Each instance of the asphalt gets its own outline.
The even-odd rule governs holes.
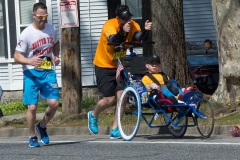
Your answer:
[[[87,127],[83,127],[79,126],[80,127],[51,127],[47,128],[47,131],[49,135],[89,135],[91,134]],[[0,137],[17,137],[28,136],[28,129],[26,128],[17,128],[11,127],[13,128],[7,127],[9,128],[0,128]],[[167,128],[151,128],[147,126],[141,126],[138,131],[137,134],[153,134],[151,135],[160,134],[169,134]],[[214,126],[214,129],[212,135],[220,135],[231,136],[230,132],[231,125],[220,125],[218,126]],[[14,120],[15,119],[21,119],[25,117],[27,115],[23,114],[19,114],[21,115],[4,116],[0,118],[0,124],[5,122]],[[99,135],[109,135],[111,128],[110,126],[108,127],[99,126]],[[186,134],[187,135],[199,135],[199,133],[196,127],[188,127]],[[44,115],[44,113],[37,113],[36,120],[41,120]],[[57,112],[55,116],[61,114],[61,112]]]

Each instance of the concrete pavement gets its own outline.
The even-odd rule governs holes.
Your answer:
[[[80,127],[48,127],[47,131],[49,135],[87,135],[91,134],[87,127],[83,127],[79,126]],[[27,136],[28,134],[28,129],[26,128],[11,128],[7,127],[9,128],[0,128],[0,137],[12,137]],[[137,134],[153,134],[151,135],[158,134],[169,134],[167,128],[151,128],[147,126],[141,126],[139,129]],[[231,136],[229,131],[232,126],[228,125],[223,125],[219,126],[215,126],[212,135],[222,135]],[[11,121],[14,119],[20,119],[25,117],[27,115],[23,114],[19,114],[21,115],[5,116],[1,117],[0,120],[0,124],[4,122]],[[111,127],[105,127],[99,126],[99,135],[109,135],[109,133],[111,129]],[[186,134],[191,135],[199,135],[199,133],[196,127],[188,127]],[[37,120],[41,120],[44,114],[45,113],[37,113]],[[61,113],[61,112],[57,112],[56,115],[62,114]]]

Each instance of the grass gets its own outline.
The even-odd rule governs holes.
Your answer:
[[[240,115],[240,112],[235,112],[237,113],[233,113],[225,117],[220,117],[222,118],[215,119],[215,124],[218,125],[239,125],[240,123],[240,117],[239,119]]]
[[[84,98],[82,101],[82,113],[78,114],[62,114],[58,116],[56,116],[50,121],[49,126],[50,127],[72,127],[87,126],[87,113],[89,110],[93,110],[96,104],[96,103],[93,99],[89,98]],[[225,106],[222,104],[217,102],[211,101],[212,106],[214,110],[215,116],[215,125],[239,125],[240,123],[240,111],[239,113],[240,108],[238,104],[229,106],[229,105]],[[26,106],[24,106],[22,102],[16,101],[17,102],[12,102],[1,104],[0,103],[0,108],[2,109],[4,116],[18,114],[22,113],[26,113],[27,109]],[[102,113],[101,113],[99,117],[98,122],[100,126],[111,126],[113,122],[114,117],[114,113],[115,107],[111,107]],[[6,122],[3,127],[26,127],[26,118],[25,118],[18,120],[14,120],[11,122]],[[39,103],[38,111],[36,111],[40,113],[45,112],[47,105],[48,104],[41,102],[43,103]],[[164,120],[160,114],[156,121],[152,121],[157,125],[164,124]],[[146,109],[145,107],[144,112],[152,112],[152,109]],[[59,112],[62,108],[62,104],[60,100]],[[141,125],[146,125],[142,118],[141,123]],[[147,119],[150,120],[152,116],[148,116]],[[136,119],[133,119],[134,122],[136,122]]]

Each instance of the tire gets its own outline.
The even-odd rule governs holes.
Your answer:
[[[135,87],[131,86],[127,86],[123,91],[121,95],[118,103],[117,118],[118,125],[119,131],[123,139],[128,141],[132,140],[135,136],[139,128],[141,116],[142,115],[141,106],[141,100],[138,92]],[[125,98],[127,98],[127,106],[126,107],[123,115],[121,119],[121,109],[123,112],[124,108],[122,105],[123,101],[126,100]]]
[[[200,134],[203,138],[209,138],[211,135],[213,131],[214,127],[214,114],[212,106],[208,99],[204,98],[198,102],[197,109],[197,113],[200,115],[195,115],[195,117],[197,128]]]
[[[183,137],[185,134],[187,130],[188,119],[187,116],[184,116],[182,120],[179,122],[178,126],[181,126],[179,127],[174,127],[166,116],[164,116],[164,120],[166,125],[168,125],[168,127],[167,127],[169,131],[174,137],[179,138]],[[177,112],[173,112],[171,113],[167,113],[168,115],[173,121],[174,122],[176,123],[178,120],[178,119],[177,117],[174,121],[173,118],[178,114],[180,113]]]

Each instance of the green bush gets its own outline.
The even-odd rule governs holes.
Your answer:
[[[8,102],[1,104],[0,103],[0,107],[2,111],[4,116],[17,114],[20,113],[26,113],[27,109],[27,106],[22,103],[24,102],[20,101],[11,101],[13,102]],[[96,103],[96,101],[92,98],[83,98],[82,101],[82,109],[83,111],[87,111],[91,110],[95,107]],[[38,107],[37,112],[40,113],[45,112],[45,111],[47,107],[48,106],[46,101],[41,101],[38,103]],[[62,100],[60,100],[59,103],[58,111],[62,111]]]
[[[8,102],[1,104],[0,103],[0,107],[2,111],[4,116],[17,114],[20,113],[26,113],[27,109],[27,105],[24,105],[22,101],[11,101],[13,102]],[[48,106],[46,102],[40,102],[39,101],[38,106],[37,112],[40,113],[45,112],[45,111],[47,107]],[[61,107],[62,105],[60,101],[58,110],[60,111],[62,110]]]
[[[91,110],[95,107],[96,103],[96,101],[92,98],[83,98],[82,101],[82,111],[84,112],[85,111],[86,112]]]
[[[27,107],[22,103],[24,102],[18,101],[14,101],[12,102],[8,102],[1,104],[0,103],[0,107],[3,113],[3,115],[9,115],[13,114],[20,113],[27,110]]]

